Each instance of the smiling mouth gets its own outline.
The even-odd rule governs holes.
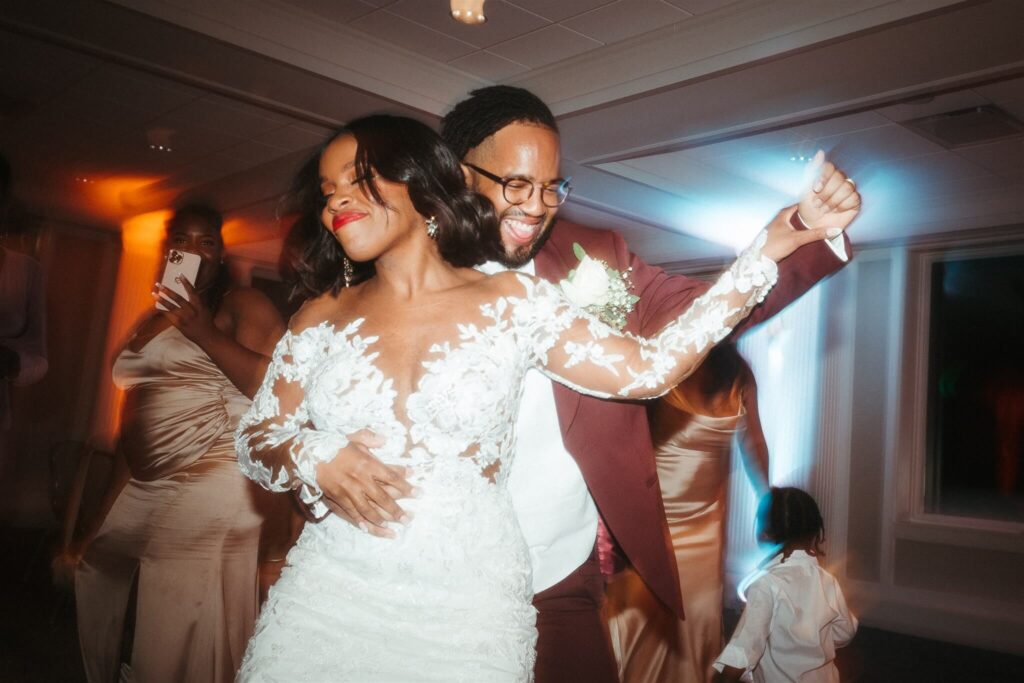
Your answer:
[[[520,245],[524,245],[532,243],[536,238],[543,224],[543,221],[530,222],[526,222],[513,218],[502,218],[501,226],[504,233],[514,242]]]
[[[333,218],[332,223],[332,230],[336,232],[346,225],[364,218],[367,214],[360,212],[346,212]]]

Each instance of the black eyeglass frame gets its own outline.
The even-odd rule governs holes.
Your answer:
[[[499,176],[471,163],[464,162],[466,166],[483,176],[502,186],[504,199],[514,206],[529,201],[535,191],[538,183],[520,176],[508,177]],[[573,189],[570,183],[571,177],[560,179],[557,183],[550,181],[540,184],[541,190],[541,200],[544,205],[550,208],[556,208],[564,204]],[[529,190],[524,198],[514,201],[507,196],[508,190],[508,184],[513,181],[529,183]],[[560,200],[553,205],[544,200],[544,193],[548,188],[565,186],[565,191]]]

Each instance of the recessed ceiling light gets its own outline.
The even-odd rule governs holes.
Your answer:
[[[171,152],[172,148],[170,146],[159,144],[150,144],[149,147],[151,150],[163,152]]]
[[[462,23],[472,25],[482,24],[486,21],[486,17],[483,7],[485,0],[451,0],[450,5],[450,13],[453,19]]]

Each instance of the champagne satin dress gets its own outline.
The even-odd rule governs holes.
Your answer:
[[[618,574],[609,586],[606,612],[623,683],[705,683],[713,678],[712,664],[723,648],[722,623],[724,528],[731,446],[735,434],[744,427],[744,413],[723,417],[711,417],[683,412],[666,399],[657,402],[651,422],[658,474],[679,573],[686,620],[681,621],[655,598],[632,568]]]
[[[113,367],[114,382],[126,392],[120,442],[132,474],[85,555],[76,576],[79,634],[88,678],[92,683],[118,681],[126,610],[133,581],[138,576],[137,605],[129,679],[145,683],[165,681],[232,681],[252,632],[258,607],[257,558],[261,522],[254,485],[239,471],[234,448],[234,429],[250,403],[200,348],[172,326],[159,333],[139,351],[122,350]]]

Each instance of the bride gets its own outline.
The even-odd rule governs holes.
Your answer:
[[[323,231],[306,246],[306,280],[317,293],[294,317],[235,440],[241,466],[248,476],[275,492],[298,489],[303,500],[325,515],[317,480],[318,466],[330,462],[347,443],[346,435],[368,428],[387,439],[374,453],[385,463],[405,467],[419,494],[408,506],[412,519],[391,539],[377,538],[333,516],[307,524],[262,612],[239,673],[241,681],[526,681],[532,679],[535,634],[528,555],[504,487],[515,438],[513,427],[525,372],[532,367],[586,394],[619,399],[651,398],[664,393],[692,371],[711,347],[760,302],[776,281],[776,264],[801,245],[826,237],[824,230],[794,231],[783,212],[689,310],[649,341],[618,332],[568,302],[556,285],[514,272],[487,277],[471,267],[498,255],[496,219],[490,202],[466,189],[459,161],[427,126],[406,118],[375,116],[351,122],[328,141],[319,159]]]

